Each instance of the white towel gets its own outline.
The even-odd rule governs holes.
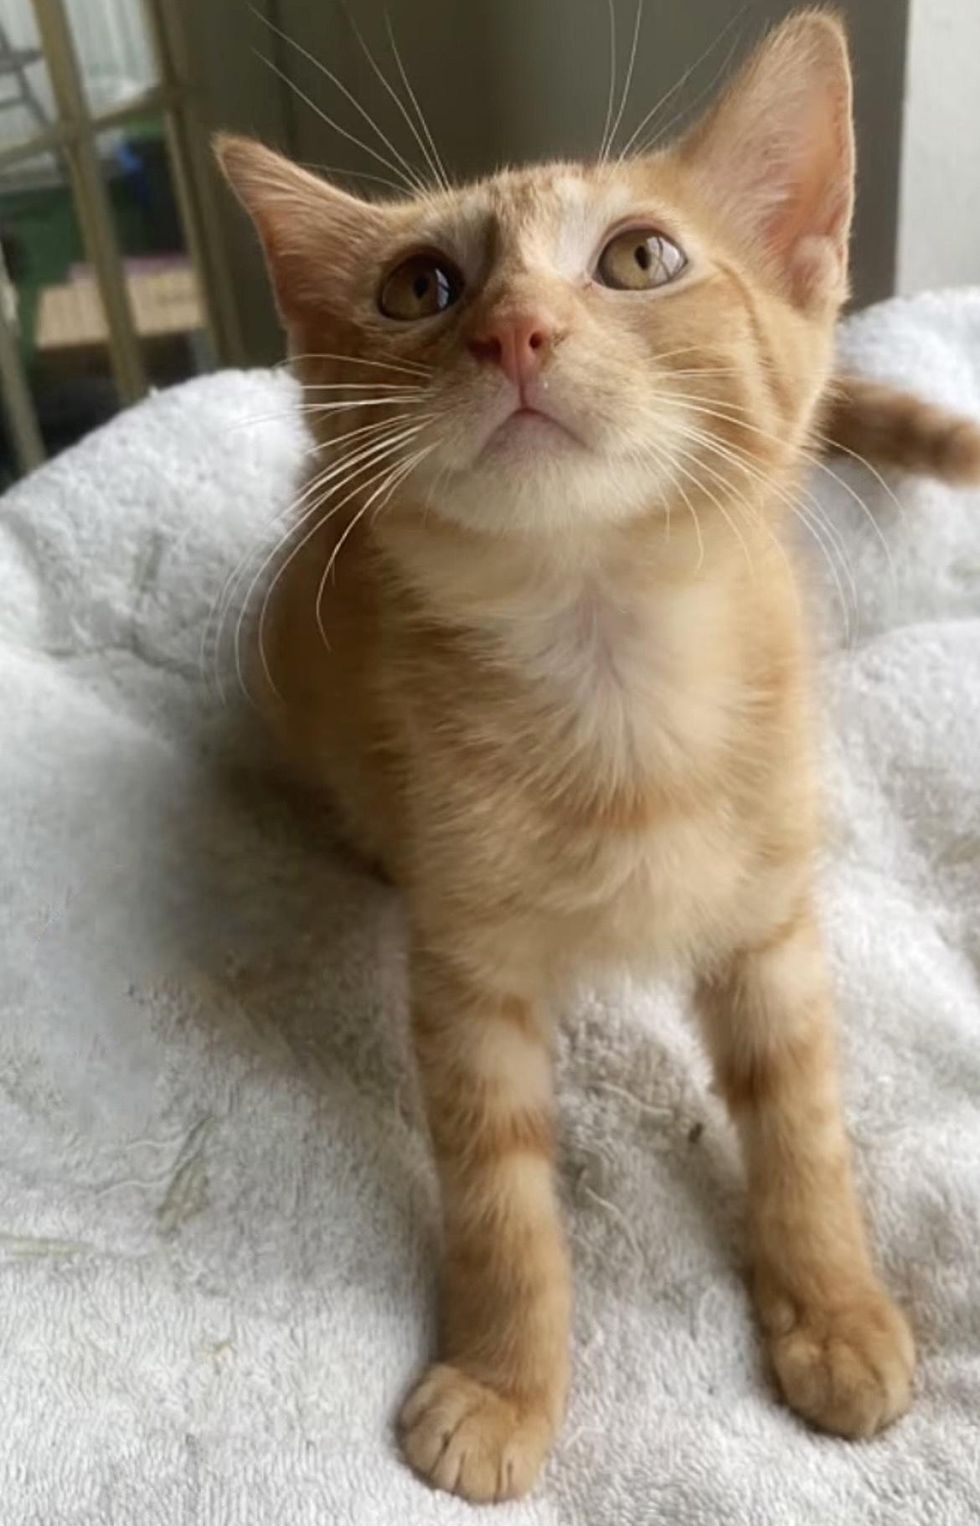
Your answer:
[[[287,498],[303,445],[288,377],[262,372],[218,374],[153,397],[13,489],[0,506],[0,684],[2,691],[0,898],[0,1518],[5,1526],[416,1526],[473,1521],[465,1503],[432,1493],[400,1465],[391,1429],[397,1402],[430,1348],[437,1228],[432,1172],[412,1099],[407,1046],[400,900],[334,851],[279,792],[199,677],[202,634],[221,580]],[[884,543],[845,488],[821,471],[810,484],[838,536],[823,596],[829,631],[822,681],[831,830],[823,896],[844,1036],[848,1113],[885,1273],[917,1328],[922,1361],[914,1410],[882,1439],[855,1445],[813,1434],[776,1402],[741,1279],[741,1179],[734,1141],[676,993],[627,986],[584,1000],[565,1016],[561,1047],[562,1177],[576,1272],[575,1378],[568,1423],[539,1491],[493,1518],[519,1526],[792,1526],[796,1523],[966,1526],[980,1518],[980,497],[896,478],[903,511],[865,470],[835,461],[832,469],[870,506]],[[841,341],[849,362],[980,416],[980,291],[890,303],[852,320]]]

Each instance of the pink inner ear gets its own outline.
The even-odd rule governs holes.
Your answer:
[[[842,124],[837,103],[829,98],[810,101],[807,124],[799,134],[799,174],[795,179],[789,174],[781,207],[773,219],[769,232],[773,245],[787,255],[803,240],[826,237],[840,248],[846,241],[851,209],[851,162],[847,147],[850,131],[847,121]]]
[[[839,102],[829,98],[813,101],[805,141],[810,143],[803,159],[804,174],[787,196],[784,215],[769,232],[786,266],[791,293],[799,306],[836,293],[841,297],[846,293],[848,256],[847,246],[852,207],[853,160],[850,145],[851,130],[848,114],[841,115]]]

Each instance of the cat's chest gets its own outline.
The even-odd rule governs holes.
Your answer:
[[[545,748],[547,788],[541,797],[549,874],[560,866],[559,884],[538,887],[543,900],[588,908],[588,920],[602,939],[648,947],[653,918],[670,943],[676,941],[677,929],[710,919],[710,908],[727,905],[741,873],[725,759],[731,746],[733,722],[741,707],[737,665],[729,661],[711,600],[685,594],[660,600],[592,590],[541,622],[527,656],[554,729],[549,749],[545,729],[532,745],[533,774],[540,779]]]
[[[725,760],[731,752],[733,718],[741,713],[737,671],[716,605],[698,593],[658,598],[593,587],[508,625],[500,680],[481,688],[479,668],[453,690],[452,707],[430,733],[448,749],[437,798],[426,791],[428,831],[452,835],[453,851],[445,857],[480,888],[482,920],[496,927],[488,902],[496,895],[513,948],[524,948],[526,938],[554,940],[555,958],[574,945],[588,958],[644,958],[678,949],[695,926],[703,935],[727,913],[740,882],[742,862],[733,840],[736,818]]]
[[[641,697],[649,686],[650,659],[657,639],[656,622],[649,608],[638,600],[616,596],[596,588],[587,588],[575,598],[544,615],[529,641],[529,664],[544,685],[553,689],[557,696],[626,705]]]
[[[545,714],[571,742],[567,762],[624,780],[632,776],[664,777],[680,767],[685,754],[698,752],[710,743],[712,731],[725,725],[729,685],[718,686],[714,660],[699,661],[698,652],[708,615],[701,600],[687,596],[657,598],[647,593],[593,585],[525,626],[520,662]]]

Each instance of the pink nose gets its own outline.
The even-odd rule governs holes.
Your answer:
[[[511,382],[520,389],[537,374],[551,337],[547,323],[537,315],[495,319],[469,341],[470,350],[480,360],[499,365]]]

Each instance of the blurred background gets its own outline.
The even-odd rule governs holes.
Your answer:
[[[207,141],[218,126],[252,133],[368,195],[383,195],[401,156],[419,161],[413,91],[449,171],[462,178],[521,158],[594,154],[611,108],[619,148],[682,128],[770,23],[796,7],[781,0],[642,0],[563,0],[254,0],[0,0],[0,486],[59,450],[146,392],[219,365],[264,364],[281,357],[282,343],[251,229],[214,174]],[[854,299],[858,306],[897,292],[980,281],[980,0],[845,0],[855,59],[860,185],[854,248]]]

